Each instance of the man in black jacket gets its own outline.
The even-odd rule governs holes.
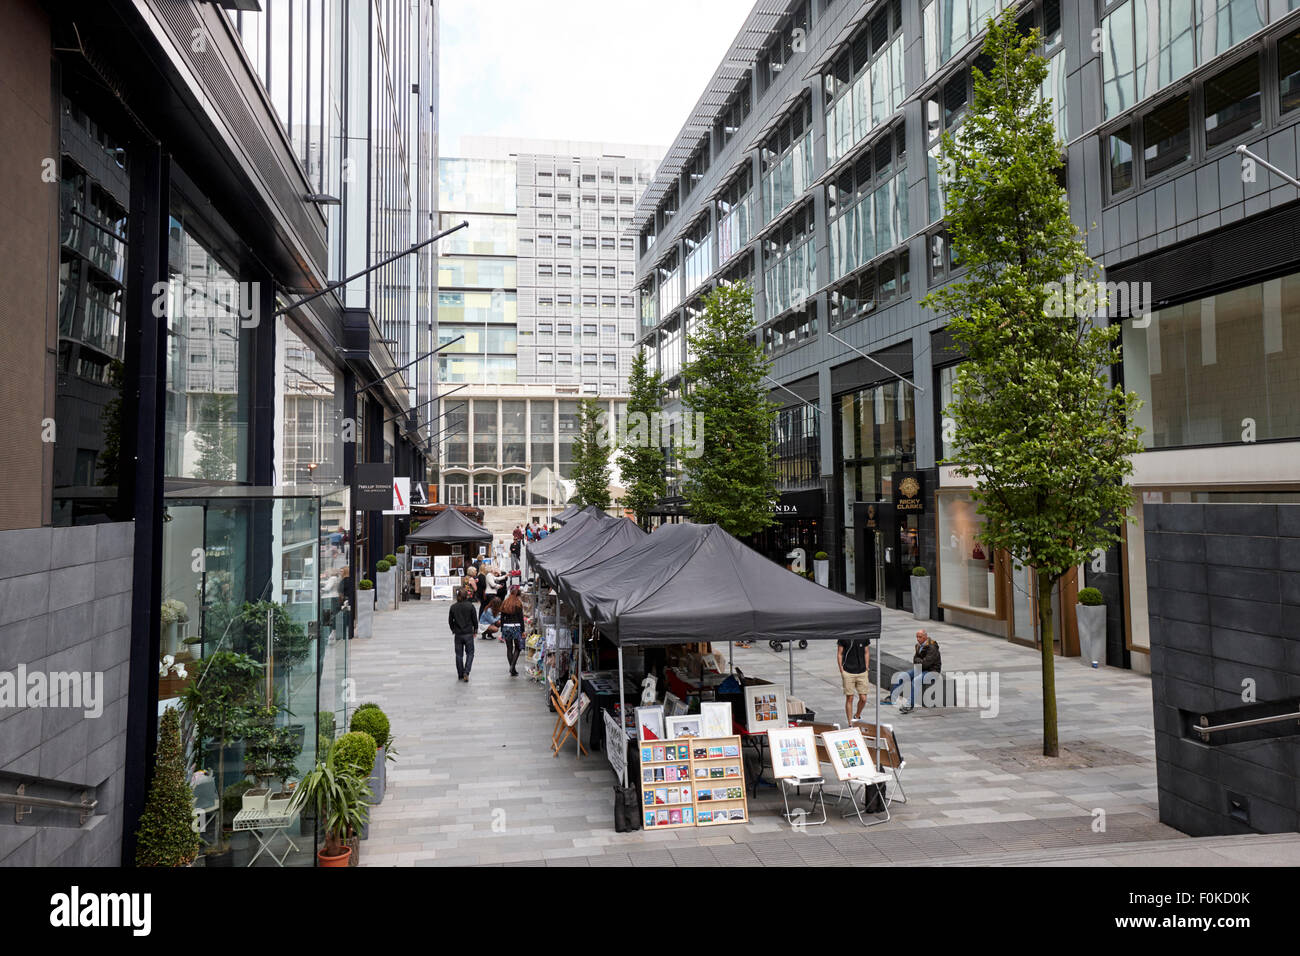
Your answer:
[[[931,638],[925,630],[917,630],[916,635],[917,644],[915,648],[912,668],[908,673],[911,692],[909,702],[900,707],[900,713],[907,713],[915,707],[918,696],[922,693],[924,685],[936,679],[941,679],[942,664],[939,644]]]
[[[454,640],[457,672],[459,680],[468,682],[474,656],[474,644],[478,622],[478,615],[475,610],[471,592],[466,587],[456,590],[456,599],[449,611],[449,627],[452,632]]]

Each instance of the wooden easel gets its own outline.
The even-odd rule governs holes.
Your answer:
[[[551,686],[552,701],[556,709],[558,718],[552,738],[553,756],[557,757],[564,744],[570,736],[574,739],[580,755],[589,755],[578,734],[581,723],[581,716],[589,702],[585,695],[581,695],[577,681],[571,681],[570,685],[566,685],[566,689],[572,687],[572,692],[563,696],[556,693],[553,682]]]

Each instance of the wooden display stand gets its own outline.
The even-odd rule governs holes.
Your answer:
[[[678,738],[666,740],[641,740],[641,782],[643,825],[646,830],[690,826],[709,826],[748,822],[748,815],[741,741],[737,735],[713,738]],[[726,819],[716,819],[719,812],[726,813]],[[706,792],[710,796],[703,800],[700,795]],[[715,799],[713,793],[726,794]]]

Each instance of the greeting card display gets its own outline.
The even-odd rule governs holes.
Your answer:
[[[811,778],[820,776],[814,731],[810,726],[797,728],[772,729],[767,732],[768,736],[774,777]]]
[[[761,733],[773,728],[785,728],[788,723],[787,707],[785,693],[779,685],[763,684],[744,687],[746,723],[747,729],[752,733]]]
[[[639,746],[642,765],[642,799],[645,810],[644,823],[647,828],[714,825],[744,822],[748,816],[744,785],[744,772],[738,736],[708,739],[673,738],[660,742],[642,741]],[[668,718],[669,726],[673,726],[674,718]]]

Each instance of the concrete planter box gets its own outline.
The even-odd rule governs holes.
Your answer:
[[[813,560],[814,579],[817,584],[823,587],[829,587],[829,560]]]
[[[371,638],[373,629],[374,601],[374,590],[357,590],[357,604],[354,628],[354,637],[361,638]]]
[[[911,589],[914,620],[930,621],[930,607],[931,579],[927,576],[911,576]]]
[[[396,572],[391,569],[384,572],[377,572],[375,579],[376,610],[383,612],[393,610],[395,606],[395,596]]]
[[[386,751],[384,747],[379,747],[376,752],[376,757],[372,774],[369,778],[368,784],[373,794],[373,804],[377,805],[383,801],[386,788]]]
[[[1076,609],[1080,646],[1080,655],[1083,662],[1095,666],[1105,662],[1106,617],[1106,606],[1092,606],[1076,605]]]

